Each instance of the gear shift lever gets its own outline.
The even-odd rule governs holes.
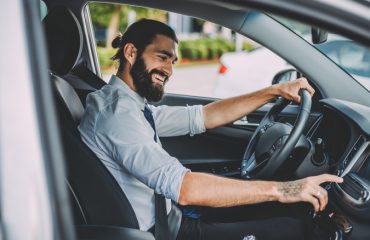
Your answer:
[[[322,166],[326,161],[327,157],[324,150],[325,150],[325,146],[323,141],[321,138],[317,138],[316,142],[315,143],[315,152],[312,156],[311,160],[314,165],[318,166]]]

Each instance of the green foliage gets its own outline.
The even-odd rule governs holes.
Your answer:
[[[242,47],[242,51],[243,50],[248,52],[253,50],[254,48],[254,46],[249,42],[244,42]]]
[[[212,38],[204,37],[199,39],[191,40],[184,40],[180,41],[179,46],[179,59],[185,59],[190,61],[209,60],[213,60],[218,58],[224,53],[232,51],[235,51],[235,45],[233,42],[223,38]],[[116,52],[116,49],[110,49],[99,47],[97,48],[100,65],[103,69],[109,68],[115,65],[116,63],[110,59]],[[248,51],[253,50],[253,44],[246,42],[243,45],[243,50]]]
[[[129,12],[132,10],[136,12],[136,19],[146,18],[159,20],[160,21],[166,22],[167,14],[165,11],[154,9],[125,5],[101,3],[94,3],[89,4],[90,13],[94,27],[101,29],[108,28],[113,15],[119,13],[119,30],[123,31],[127,28]],[[196,60],[211,60],[219,58],[225,52],[235,51],[235,46],[234,42],[220,37],[218,38],[203,37],[195,40],[186,40],[180,41],[179,48],[179,58],[186,59],[191,61]],[[99,46],[105,46],[105,40],[100,40],[98,43],[98,53],[100,65],[103,68],[107,68],[112,67],[115,63],[110,58],[115,54],[116,50],[112,49],[107,49]],[[249,51],[254,47],[250,44],[245,43],[242,49]],[[197,20],[200,27],[203,23],[203,20]]]
[[[179,51],[183,59],[194,60],[210,60],[219,58],[222,54],[226,52],[235,51],[235,45],[233,42],[223,38],[214,38],[205,37],[194,40],[184,40],[180,42],[179,47]]]
[[[117,50],[118,49],[111,49],[99,47],[97,48],[97,52],[99,60],[99,61],[101,68],[108,68],[113,66],[116,64],[112,59],[111,61],[111,57],[115,55]]]
[[[115,9],[120,8],[120,17],[119,28],[122,32],[127,28],[129,11],[132,10],[136,12],[136,19],[147,18],[163,21],[166,19],[167,15],[165,11],[155,9],[139,7],[127,5],[112,4],[100,3],[94,3],[89,3],[89,8],[92,21],[93,25],[102,28],[107,28],[112,17],[113,13]]]
[[[93,25],[95,26],[102,27],[108,27],[110,19],[111,19],[113,12],[115,8],[115,5],[111,4],[93,3],[92,2],[89,6],[90,13]]]

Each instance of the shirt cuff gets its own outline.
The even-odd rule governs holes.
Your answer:
[[[193,106],[187,106],[187,107],[189,114],[189,118],[192,119],[193,119],[193,121],[189,121],[190,127],[189,125],[190,132],[190,136],[191,136],[205,132],[206,130],[204,122],[203,107],[202,105],[195,105]]]
[[[169,190],[168,194],[165,194],[166,197],[171,199],[177,203],[178,203],[180,195],[180,192],[183,180],[184,177],[187,172],[191,172],[189,171],[191,170],[184,167],[182,169],[177,172],[177,174],[172,174],[172,177],[169,178],[170,183],[168,184],[169,186],[170,192]]]

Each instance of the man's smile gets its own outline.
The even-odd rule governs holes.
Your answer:
[[[157,80],[155,81],[157,82],[161,85],[163,86],[166,82],[167,82],[168,78],[165,74],[157,72],[158,73],[153,73],[152,76],[153,80]]]

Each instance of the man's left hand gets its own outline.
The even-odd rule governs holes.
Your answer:
[[[295,80],[282,83],[275,85],[279,93],[279,95],[289,100],[291,100],[295,102],[300,103],[301,98],[299,94],[299,89],[304,89],[308,91],[311,96],[312,97],[315,91],[312,86],[310,86],[306,78],[300,78]]]

